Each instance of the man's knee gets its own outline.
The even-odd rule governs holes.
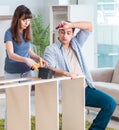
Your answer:
[[[108,108],[109,110],[113,112],[115,109],[117,105],[117,103],[115,99],[111,97],[109,98],[111,99],[109,99],[107,104],[105,104]]]

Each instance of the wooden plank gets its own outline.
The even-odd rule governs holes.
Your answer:
[[[14,88],[10,88],[6,89],[7,101],[7,130],[31,130],[30,115],[30,92],[31,90],[29,86],[27,85],[25,86]]]
[[[63,77],[48,79],[42,79],[34,77],[30,78],[23,78],[19,79],[5,80],[0,81],[0,89],[4,89],[9,88],[18,87],[26,85],[32,85],[41,83],[45,83],[49,82],[62,80],[71,79],[70,77]]]
[[[85,108],[85,104],[84,101],[85,103],[84,87],[84,78],[80,78],[78,79],[70,80],[66,80],[62,81],[62,130],[85,130],[85,114],[84,116],[85,110],[84,112]]]
[[[5,80],[0,80],[0,85],[4,84],[8,84],[12,83],[12,84],[16,82],[31,81],[33,78],[29,78],[31,77],[27,78],[29,77],[25,78],[21,78],[11,79],[6,80],[4,79]]]
[[[35,88],[35,99],[36,115],[36,130],[59,130],[59,113],[58,115],[59,111],[58,96],[58,90],[57,81],[54,81],[52,82],[40,84],[37,84]]]

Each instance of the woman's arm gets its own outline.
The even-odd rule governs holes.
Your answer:
[[[29,67],[33,66],[36,62],[33,60],[29,58],[18,55],[14,53],[13,45],[11,41],[7,41],[5,45],[6,45],[6,47],[7,53],[9,58],[13,60],[18,62],[22,62],[26,63]]]
[[[29,53],[30,57],[38,62],[38,60],[39,62],[42,58],[33,51],[32,50],[30,47]]]
[[[32,51],[32,49],[30,47],[29,53],[31,58],[35,60],[36,62],[40,62],[40,65],[43,67],[48,63],[41,57]]]

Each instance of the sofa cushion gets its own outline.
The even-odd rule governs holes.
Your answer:
[[[116,65],[112,79],[112,83],[118,83],[119,85],[119,59]]]
[[[103,91],[104,92],[108,94],[114,98],[116,101],[118,105],[119,103],[119,84],[112,83],[102,82],[94,82],[94,86],[98,89]]]
[[[110,67],[106,68],[108,67],[104,68],[97,68],[93,69],[90,71],[93,79],[93,81],[100,82],[100,81],[103,82],[111,82],[112,80],[113,75],[114,71],[114,68],[108,68]]]

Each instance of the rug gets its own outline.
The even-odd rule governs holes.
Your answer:
[[[86,121],[86,130],[88,130],[91,124],[89,121]],[[106,130],[116,130],[113,128],[108,128],[110,127],[106,128]]]
[[[31,116],[31,130],[35,130],[35,116]],[[4,119],[0,119],[0,130],[4,130]],[[58,130],[62,130],[62,124],[61,120],[62,120],[61,116],[59,116],[59,125],[60,129]],[[87,121],[86,122],[86,128],[85,126],[86,129],[84,130],[88,130],[89,126],[90,128],[91,123]],[[116,129],[110,128],[105,129],[108,130],[114,130]]]

